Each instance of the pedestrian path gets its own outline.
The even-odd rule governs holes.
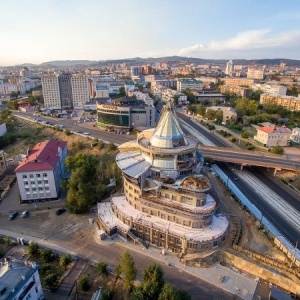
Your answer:
[[[186,266],[179,262],[179,260],[175,253],[167,252],[163,255],[161,249],[150,246],[148,249],[143,248],[140,246],[124,240],[116,236],[113,241],[109,239],[104,240],[96,239],[97,243],[104,245],[114,243],[120,245],[126,249],[137,252],[140,254],[145,255],[166,265],[172,268],[176,267],[181,272],[185,272],[197,277],[230,293],[238,296],[242,299],[248,300],[252,300],[258,283],[258,278],[252,278],[246,274],[242,274],[238,272],[223,266],[217,263],[213,266],[208,268],[202,268]]]

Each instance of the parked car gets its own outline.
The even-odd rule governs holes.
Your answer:
[[[89,135],[89,133],[87,132],[83,132],[84,135]]]
[[[238,181],[240,179],[236,176],[234,175],[232,176],[233,180]]]
[[[15,219],[18,214],[18,212],[11,212],[9,216],[9,220],[11,220]]]
[[[29,216],[29,212],[30,211],[26,210],[22,212],[22,216],[23,218],[27,218]]]
[[[55,214],[58,215],[59,215],[65,212],[67,210],[65,208],[61,208],[57,210]]]

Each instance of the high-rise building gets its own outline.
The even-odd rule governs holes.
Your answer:
[[[248,68],[247,77],[247,78],[258,79],[264,79],[264,69]]]
[[[138,134],[136,141],[128,142],[119,147],[120,152],[115,159],[122,172],[124,188],[124,194],[120,196],[113,196],[110,202],[98,203],[98,222],[102,229],[109,235],[119,234],[126,238],[135,240],[146,247],[150,244],[178,253],[195,253],[207,250],[222,243],[227,232],[229,223],[226,217],[216,212],[219,205],[219,201],[210,182],[201,171],[204,160],[199,150],[199,143],[193,136],[186,136],[182,129],[172,106],[167,103],[155,128],[145,130]]]
[[[231,60],[227,62],[226,67],[225,74],[229,75],[230,74],[232,73],[234,68],[232,60]]]
[[[89,102],[89,92],[90,88],[87,76],[84,74],[78,74],[62,73],[64,74],[56,75],[58,74],[44,75],[42,78],[42,83],[44,99],[45,106],[49,109],[66,109],[73,108],[78,109],[83,107],[85,103]]]

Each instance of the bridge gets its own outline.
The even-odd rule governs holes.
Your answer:
[[[203,156],[210,157],[216,161],[229,162],[241,165],[241,169],[244,166],[259,166],[269,168],[273,168],[277,171],[283,170],[300,171],[300,161],[289,160],[281,156],[273,156],[247,150],[235,149],[236,148],[218,147],[206,146],[200,145],[199,149]]]

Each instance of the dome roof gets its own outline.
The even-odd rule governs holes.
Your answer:
[[[172,106],[168,103],[163,109],[163,110],[154,132],[150,140],[150,144],[155,147],[164,148],[173,148],[183,146],[187,144],[185,140],[185,135],[182,130],[180,126],[175,112]]]

